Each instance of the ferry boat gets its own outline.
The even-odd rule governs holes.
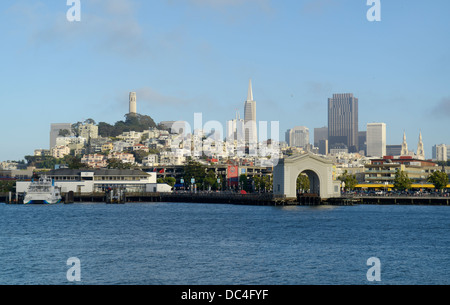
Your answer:
[[[32,181],[25,193],[24,204],[55,204],[60,202],[62,198],[61,196],[60,189],[54,185],[54,181],[50,179],[45,176],[36,181]]]

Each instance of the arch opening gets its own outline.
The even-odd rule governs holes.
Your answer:
[[[319,177],[317,173],[311,170],[304,170],[298,174],[296,181],[296,192],[298,201],[304,204],[317,204],[320,199],[320,181]]]

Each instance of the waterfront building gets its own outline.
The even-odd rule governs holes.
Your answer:
[[[349,152],[358,152],[358,99],[354,97],[352,93],[346,93],[344,94],[333,94],[333,97],[328,99],[328,139],[330,148],[337,144],[345,144],[347,147]]]
[[[367,123],[367,156],[374,157],[384,157],[386,154],[386,123]]]
[[[71,191],[78,194],[83,194],[101,193],[110,188],[120,188],[129,193],[143,192],[147,191],[148,186],[156,183],[156,173],[149,173],[138,170],[97,169],[82,170],[64,169],[57,169],[46,172],[46,176],[54,181],[56,186],[61,188],[63,194]],[[26,190],[31,182],[27,181],[17,182],[17,192],[22,193]]]
[[[257,132],[256,109],[256,103],[253,99],[252,84],[251,78],[249,83],[247,99],[244,104],[244,113],[245,135],[245,142],[251,144],[256,144],[258,140],[257,136]]]
[[[365,181],[370,184],[394,184],[395,174],[397,170],[402,170],[406,172],[414,184],[428,184],[427,179],[430,174],[435,171],[440,170],[440,168],[436,163],[415,158],[411,156],[401,156],[397,158],[390,156],[378,159],[372,159],[370,164],[365,164]]]

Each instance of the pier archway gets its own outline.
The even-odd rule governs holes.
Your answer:
[[[286,198],[291,199],[297,198],[297,177],[303,173],[307,175],[310,181],[310,192],[318,194],[323,199],[335,197],[340,197],[340,185],[339,181],[335,181],[333,176],[333,165],[332,161],[320,156],[309,153],[298,155],[279,160],[278,165],[274,168],[273,177],[273,190],[275,195],[284,195]]]
[[[320,195],[320,179],[317,173],[312,170],[305,170],[297,175],[296,186],[296,193],[299,194],[306,193],[311,194],[315,194]]]

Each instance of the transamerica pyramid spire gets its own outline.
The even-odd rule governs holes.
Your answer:
[[[252,82],[250,78],[249,83],[248,94],[247,101],[253,101],[252,85]]]

